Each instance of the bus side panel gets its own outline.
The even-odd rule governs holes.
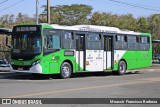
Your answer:
[[[109,52],[104,51],[104,53],[103,58],[104,56],[103,60],[104,58],[103,65],[103,69],[106,70],[111,70],[111,67],[112,63],[111,65],[112,61],[111,54],[112,54],[109,50]]]
[[[42,74],[49,74],[49,62],[47,61],[42,61]]]
[[[74,55],[66,55],[64,54],[65,50],[61,49],[61,50],[47,55],[43,57],[42,61],[43,63],[43,74],[58,74],[60,73],[60,69],[63,62],[66,61],[70,62],[72,67],[73,67],[73,72],[75,72],[75,66],[76,60]],[[70,51],[73,52],[73,51],[74,50]]]
[[[43,74],[55,74],[59,73],[60,69],[59,68],[59,64],[60,62],[56,60],[52,59],[53,55],[54,54],[51,54],[44,56],[42,60],[42,64],[43,72],[42,70]]]
[[[49,73],[50,74],[54,74],[52,73],[56,74],[60,73],[60,68],[59,63],[62,63],[59,61],[54,60],[50,62]]]
[[[84,55],[83,51],[77,51],[75,52],[76,54],[75,53],[76,61],[76,71],[83,71],[84,67],[83,68],[84,64]]]
[[[116,53],[114,53],[114,70],[118,70],[118,64],[120,60],[125,60],[127,64],[127,69],[130,70],[128,69],[133,69],[147,67],[152,65],[151,60],[152,56],[151,51],[127,51],[123,53],[121,52],[123,51],[116,51]],[[120,56],[121,55],[123,56]]]
[[[136,55],[136,51],[132,51],[120,50],[114,50],[114,70],[118,70],[118,65],[120,61],[121,60],[125,60],[127,65],[127,69],[132,69],[137,68]]]
[[[86,50],[86,70],[89,71],[103,71],[103,58],[104,60],[103,55],[104,51],[102,50]]]
[[[111,52],[107,52],[107,69],[111,69],[111,67],[112,63],[111,65],[112,61],[110,60],[112,60],[111,55],[112,53]]]
[[[128,50],[127,52],[126,50],[125,56],[124,54],[123,58],[127,63],[127,69],[130,70],[128,69],[133,69],[137,68],[137,52],[136,51],[132,51]]]
[[[137,54],[137,62],[138,68],[151,66],[152,65],[151,60],[151,52],[149,51],[138,51]]]
[[[118,70],[118,65],[120,60],[123,59],[124,56],[126,52],[126,50],[114,50],[114,66],[113,70],[115,71]]]

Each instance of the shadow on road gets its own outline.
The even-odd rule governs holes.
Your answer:
[[[57,75],[47,75],[37,74],[21,73],[4,72],[3,72],[0,72],[0,79],[6,79],[21,80],[48,80],[55,79],[59,79],[61,78]],[[113,75],[112,72],[86,72],[88,73],[84,72],[86,73],[79,73],[73,74],[71,78],[84,78],[88,77],[86,78],[93,77],[99,77],[114,76],[120,76],[118,75]],[[137,72],[139,71],[133,73],[131,72],[126,73],[126,75],[139,74],[141,74],[141,72]]]

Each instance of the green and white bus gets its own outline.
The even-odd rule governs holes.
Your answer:
[[[136,69],[151,66],[152,64],[152,50],[151,33],[140,33],[132,31],[122,30],[118,28],[114,27],[99,26],[91,25],[83,25],[67,26],[42,24],[43,25],[18,25],[13,27],[12,36],[11,59],[11,71],[16,72],[23,72],[37,74],[57,74],[61,76],[61,78],[69,78],[73,73],[82,72],[97,72],[108,71],[108,70],[121,75],[125,74],[127,70]]]

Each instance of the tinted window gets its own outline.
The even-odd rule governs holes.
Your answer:
[[[150,42],[148,41],[150,41],[149,37],[141,37],[140,45],[140,49],[143,50],[149,50],[150,46]]]
[[[49,42],[48,46],[50,46],[47,48],[55,49],[59,49],[60,47],[60,37],[56,35],[50,35],[49,38]]]
[[[149,43],[149,40],[148,39],[150,38],[146,37],[141,37],[141,43]]]
[[[116,35],[116,41],[127,42],[127,36],[125,35]]]
[[[94,50],[98,50],[102,49],[102,40],[101,42],[102,38],[101,40],[101,35],[97,33],[89,33],[87,41],[87,48],[90,49]]]
[[[120,50],[126,50],[127,48],[127,36],[125,35],[116,35],[115,40],[116,38],[115,45],[115,49]]]
[[[101,35],[99,34],[93,33],[89,33],[88,40],[91,41],[100,41],[101,39]]]
[[[50,29],[44,29],[44,55],[51,53],[52,53],[59,50],[61,47],[60,43],[61,45],[61,38],[60,40],[61,36],[61,31]]]
[[[137,41],[136,36],[128,36],[128,49],[131,50],[136,50],[136,45]]]
[[[75,45],[74,40],[74,36],[72,32],[64,32],[63,41],[63,48],[70,49],[74,49],[75,47],[75,46],[74,43]]]

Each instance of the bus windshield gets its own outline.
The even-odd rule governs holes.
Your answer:
[[[25,33],[21,32],[19,33],[18,31],[16,34],[15,32],[12,39],[13,41],[13,48],[12,46],[13,50],[13,53],[18,53],[29,54],[33,54],[31,53],[36,54],[41,53],[42,41],[40,34],[36,32],[26,32],[28,33],[23,32]]]

